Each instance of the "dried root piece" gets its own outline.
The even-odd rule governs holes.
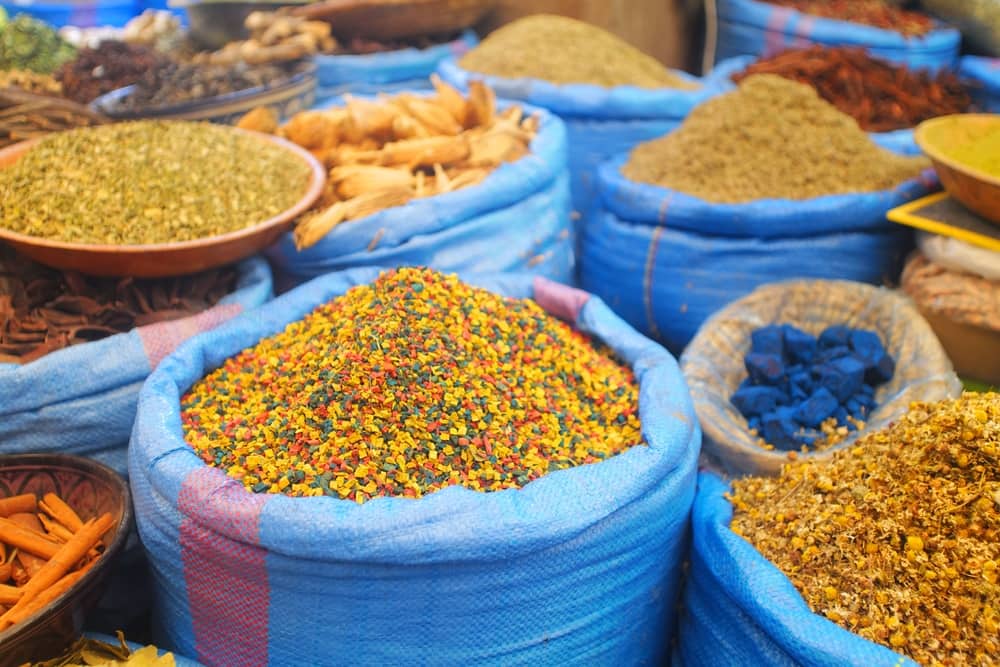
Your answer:
[[[480,81],[472,81],[470,84],[470,94],[469,101],[471,121],[474,124],[486,127],[490,127],[492,125],[496,111],[496,100],[494,91],[484,83]]]
[[[335,167],[330,171],[329,178],[336,188],[337,195],[342,199],[350,199],[369,192],[390,189],[404,189],[412,187],[413,176],[410,170],[378,166],[354,164]]]
[[[270,134],[274,134],[278,131],[280,117],[275,109],[268,107],[257,107],[246,114],[238,121],[237,126],[242,129],[250,130]]]
[[[337,202],[321,212],[306,217],[296,226],[293,235],[297,250],[303,250],[314,245],[325,236],[337,225],[345,220],[347,211],[344,202]]]

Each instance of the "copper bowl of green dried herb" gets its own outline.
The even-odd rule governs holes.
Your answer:
[[[321,194],[327,176],[323,167],[309,152],[280,138],[221,125],[180,121],[145,120],[69,131],[8,147],[0,152],[0,239],[35,261],[55,268],[99,276],[157,278],[195,273],[239,261],[267,247],[291,227],[295,219],[310,208]]]

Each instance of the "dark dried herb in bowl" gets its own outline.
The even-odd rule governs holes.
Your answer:
[[[80,103],[87,104],[100,96],[113,90],[134,84],[147,73],[168,65],[169,61],[165,57],[150,49],[145,47],[112,40],[104,40],[98,47],[82,49],[77,55],[76,59],[63,65],[55,75],[60,82],[65,96]]]

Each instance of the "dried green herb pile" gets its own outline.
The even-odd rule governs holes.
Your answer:
[[[896,424],[861,438],[854,447],[836,452],[828,461],[789,464],[778,478],[748,478],[734,482],[731,499],[736,509],[731,526],[788,576],[813,610],[869,640],[888,646],[926,665],[996,664],[1000,650],[1000,393],[965,394],[961,398],[930,404],[916,402]]]
[[[661,63],[608,32],[584,22],[556,15],[536,14],[512,22],[493,32],[459,61],[460,66],[473,72],[507,78],[533,78],[559,84],[584,83],[608,87],[628,85],[650,88],[696,89],[697,85],[683,79],[666,68]]]
[[[68,131],[45,137],[11,167],[0,171],[0,226],[22,234],[68,242],[91,244],[135,245],[195,240],[237,230],[263,221],[293,206],[304,194],[310,178],[310,166],[289,151],[258,138],[215,125],[177,121],[141,121]]]
[[[589,340],[526,299],[505,298],[429,269],[406,268],[385,272],[371,284],[352,288],[279,333],[236,355],[196,384],[180,399],[185,438],[206,463],[223,469],[251,491],[303,496],[330,496],[362,502],[378,496],[417,497],[448,486],[461,485],[481,492],[517,488],[550,472],[607,459],[641,442],[637,385],[630,370],[594,348]]]
[[[630,180],[667,187],[713,203],[739,203],[772,198],[799,200],[834,194],[887,190],[917,175],[931,164],[925,157],[903,157],[876,146],[858,126],[856,121],[820,98],[812,87],[767,73],[743,79],[737,90],[715,98],[697,107],[676,131],[635,147],[621,173]]]
[[[44,22],[25,14],[18,14],[12,19],[0,25],[0,70],[19,69],[44,74],[51,74],[64,63],[73,59],[76,54],[76,49],[58,35],[55,29]]]

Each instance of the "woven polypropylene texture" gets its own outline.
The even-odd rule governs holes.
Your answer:
[[[941,24],[924,36],[908,37],[893,31],[805,14],[792,9],[754,0],[716,0],[717,14],[717,32],[715,62],[742,55],[765,56],[791,48],[800,48],[815,44],[834,46],[858,46],[885,60],[904,64],[915,69],[930,69],[953,68],[958,64],[961,34],[958,30]]]
[[[763,450],[749,432],[748,422],[729,400],[747,374],[743,359],[750,350],[752,332],[770,324],[791,324],[816,337],[829,326],[838,325],[875,331],[895,361],[895,373],[889,381],[875,389],[877,406],[861,433],[882,428],[906,412],[911,401],[936,401],[959,395],[962,387],[938,338],[910,300],[898,292],[863,284],[843,281],[794,281],[761,287],[723,309],[705,322],[680,359],[704,433],[704,451],[732,474],[777,474],[787,459],[784,452]],[[854,433],[835,448],[802,456],[822,457],[855,441],[859,433]]]
[[[526,109],[527,113],[539,113],[542,120],[538,133],[531,142],[530,153],[516,162],[502,164],[481,183],[441,195],[415,199],[406,205],[390,208],[364,218],[341,223],[315,245],[299,252],[289,232],[266,252],[278,272],[296,284],[327,273],[365,266],[423,265],[444,271],[488,273],[519,270],[567,283],[575,274],[574,236],[569,214],[569,185],[566,167],[566,130],[559,118],[542,110]]]
[[[963,56],[960,62],[959,71],[960,76],[973,83],[969,89],[981,111],[993,113],[1000,112],[1000,58],[990,58],[978,56]]]
[[[441,61],[460,57],[478,44],[478,38],[473,30],[466,30],[457,40],[423,49],[412,48],[362,55],[318,55],[313,57],[317,67],[318,90],[317,97],[322,98],[347,94],[371,94],[410,90],[432,90],[430,78]]]
[[[88,456],[109,465],[121,474],[127,474],[126,450],[135,414],[140,387],[158,361],[190,336],[213,327],[241,312],[261,305],[272,296],[272,278],[267,263],[261,258],[253,258],[240,264],[237,289],[209,310],[189,318],[137,328],[129,332],[59,350],[26,365],[0,364],[0,453],[60,452]]]
[[[805,201],[763,200],[742,204],[712,204],[676,191],[628,180],[619,173],[628,156],[620,156],[600,167],[601,209],[585,221],[579,258],[581,287],[600,297],[635,328],[679,353],[709,315],[762,284],[796,278],[843,279],[876,284],[895,276],[912,244],[912,232],[885,220],[886,211],[926,194],[935,182],[929,170],[919,179],[909,181],[889,191],[821,197]]]
[[[640,384],[640,416],[645,443],[601,463],[554,472],[519,489],[482,493],[453,486],[420,499],[378,498],[360,505],[347,500],[249,494],[239,482],[204,464],[182,439],[178,397],[198,379],[233,354],[278,331],[351,286],[371,282],[380,271],[369,267],[325,276],[284,295],[268,305],[187,343],[159,367],[144,387],[129,456],[138,525],[152,564],[159,595],[155,618],[159,642],[210,665],[252,665],[659,664],[669,649],[701,435],[680,370],[665,349],[634,332],[599,301],[571,288],[523,275],[465,276],[466,281],[509,296],[530,297],[606,343],[633,369]]]
[[[724,497],[730,486],[712,473],[701,473],[698,479],[698,491],[692,514],[692,547],[680,614],[678,653],[684,667],[715,667],[719,665],[781,665],[813,667],[917,667],[915,662],[856,635],[811,611],[789,579],[767,560],[747,541],[729,530],[733,507]]]

